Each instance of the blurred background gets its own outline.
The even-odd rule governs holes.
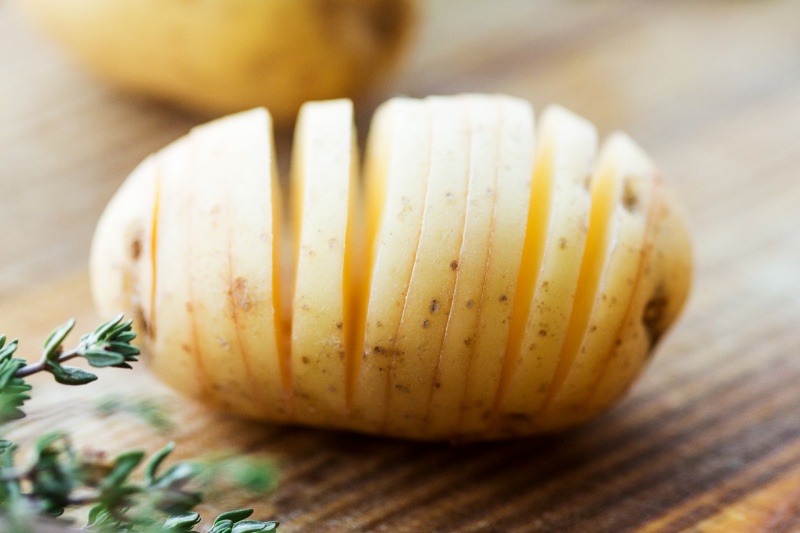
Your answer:
[[[652,531],[788,531],[800,526],[800,429],[795,412],[800,399],[800,144],[800,4],[791,0],[675,2],[642,1],[428,0],[406,10],[390,56],[357,99],[357,126],[363,138],[374,106],[396,93],[413,96],[467,92],[503,92],[530,100],[537,110],[556,102],[594,121],[603,137],[617,128],[626,131],[648,151],[685,204],[694,235],[697,281],[685,316],[662,344],[652,365],[624,403],[603,419],[566,435],[512,443],[458,447],[413,444],[306,430],[258,428],[217,416],[173,397],[177,412],[193,421],[175,436],[187,454],[214,445],[277,457],[286,477],[273,497],[255,503],[260,513],[283,521],[282,531]],[[28,0],[0,2],[0,330],[35,347],[52,327],[75,315],[87,329],[96,320],[88,293],[87,258],[94,225],[107,201],[137,162],[218,112],[184,108],[123,89],[89,70],[62,45],[18,9]],[[47,393],[37,401],[41,411],[15,430],[22,438],[49,424],[83,423],[76,438],[88,440],[92,429],[111,422],[85,419],[77,411],[48,415],[59,395]],[[84,401],[104,390],[167,392],[138,374],[133,379],[101,378],[94,389],[79,392]],[[102,445],[158,447],[163,440],[143,429],[118,434]],[[276,133],[281,168],[285,170],[291,136],[290,119]],[[308,39],[286,37],[291,43],[281,57],[300,57]],[[371,18],[388,27],[389,6],[371,7]],[[313,73],[302,82],[314,88]]]

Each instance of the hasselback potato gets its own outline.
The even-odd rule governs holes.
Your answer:
[[[332,427],[418,439],[490,439],[563,429],[606,411],[628,389],[684,303],[690,285],[691,253],[687,229],[674,198],[647,156],[625,134],[613,133],[599,149],[594,126],[559,106],[544,110],[535,129],[533,109],[527,102],[507,96],[461,95],[423,99],[395,98],[380,106],[372,122],[361,170],[350,101],[311,102],[302,107],[297,126],[287,192],[282,190],[276,171],[270,115],[260,108],[205,124],[142,162],[113,198],[97,227],[91,259],[93,291],[102,313],[128,312],[136,319],[153,372],[179,390],[221,409],[262,420]]]

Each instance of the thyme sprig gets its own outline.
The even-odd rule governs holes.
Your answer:
[[[215,477],[227,467],[200,462],[178,462],[165,469],[164,465],[175,446],[171,443],[147,459],[145,452],[138,450],[124,452],[110,459],[102,452],[76,450],[66,432],[52,432],[37,438],[26,466],[18,466],[16,459],[18,445],[0,438],[0,530],[17,532],[40,531],[75,531],[70,520],[63,518],[64,512],[91,506],[83,529],[103,533],[191,533],[200,522],[200,515],[192,510],[202,501],[202,494],[192,487],[192,482]],[[24,359],[14,357],[19,343],[0,334],[0,424],[24,417],[23,405],[30,397],[31,385],[24,380],[35,373],[50,372],[57,382],[67,385],[82,385],[98,379],[96,375],[83,369],[62,365],[67,360],[82,357],[93,367],[132,368],[131,363],[136,362],[140,351],[130,343],[137,337],[130,323],[121,315],[81,337],[79,344],[71,350],[63,350],[63,343],[76,324],[71,320],[55,329],[47,339],[40,360],[28,365]],[[219,515],[208,530],[212,533],[246,533],[277,530],[278,523],[249,520],[253,509],[239,509]],[[144,472],[136,478],[133,474],[140,469]],[[250,463],[255,472],[260,470],[255,463]],[[267,482],[260,487],[272,486]]]
[[[17,339],[7,342],[6,335],[0,335],[0,423],[24,417],[24,412],[20,409],[30,397],[28,393],[32,387],[23,379],[41,372],[50,372],[57,382],[67,385],[81,385],[89,383],[97,379],[97,375],[80,368],[62,364],[74,358],[82,357],[93,367],[133,368],[129,364],[138,361],[139,349],[131,344],[136,335],[132,330],[132,321],[122,321],[124,316],[120,315],[113,320],[106,322],[93,331],[82,336],[78,345],[70,350],[64,350],[63,343],[74,327],[75,321],[71,320],[53,330],[45,342],[40,359],[36,363],[27,364],[25,359],[13,357],[19,345]]]

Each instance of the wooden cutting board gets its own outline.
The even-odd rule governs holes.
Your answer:
[[[58,427],[73,430],[77,443],[114,451],[132,447],[158,448],[171,438],[177,441],[180,458],[225,449],[275,460],[283,474],[278,489],[269,496],[234,504],[256,506],[258,517],[281,520],[281,531],[540,531],[544,532],[701,531],[800,531],[800,103],[800,3],[791,0],[750,2],[593,2],[440,0],[427,2],[417,44],[392,91],[418,96],[466,91],[506,92],[530,99],[539,108],[556,101],[592,119],[604,135],[617,128],[630,132],[652,155],[684,200],[694,229],[697,277],[687,313],[661,346],[653,364],[623,404],[597,422],[561,435],[502,443],[465,445],[421,444],[331,432],[260,425],[213,414],[168,392],[141,368],[131,372],[107,371],[91,386],[67,390],[38,379],[29,418],[13,427],[12,437],[25,441],[45,429]],[[87,330],[99,321],[90,304],[86,262],[93,226],[108,198],[140,159],[203,120],[119,92],[88,76],[0,2],[0,331],[21,338],[21,353],[34,357],[49,329],[73,316]],[[171,435],[163,435],[127,416],[103,418],[93,413],[97,398],[109,394],[160,399],[182,423]],[[285,168],[289,133],[278,136]],[[364,132],[370,105],[360,108],[359,128]],[[223,504],[212,502],[205,511],[218,511]]]

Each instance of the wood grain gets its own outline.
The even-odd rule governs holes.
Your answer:
[[[566,434],[510,442],[459,446],[411,443],[340,433],[254,424],[211,413],[170,393],[141,369],[129,373],[105,372],[95,385],[66,391],[38,378],[29,418],[13,427],[12,436],[25,441],[45,429],[70,428],[79,444],[115,450],[143,446],[150,450],[176,439],[180,458],[223,449],[274,459],[283,473],[279,488],[269,497],[235,503],[255,506],[259,517],[281,520],[281,531],[535,531],[548,532],[797,531],[800,526],[800,327],[800,54],[800,3],[791,1],[601,2],[438,0],[427,2],[417,45],[393,87],[396,92],[418,96],[468,91],[506,92],[530,99],[538,109],[557,101],[594,121],[604,135],[617,128],[630,132],[651,154],[684,200],[694,229],[698,278],[686,315],[662,345],[653,364],[623,404],[601,419]],[[138,161],[202,120],[114,90],[77,69],[62,52],[27,26],[0,0],[0,331],[20,337],[23,353],[33,355],[51,327],[74,315],[84,329],[99,321],[91,306],[85,265],[93,226],[108,198]],[[160,398],[185,424],[171,435],[161,435],[129,418],[102,418],[91,413],[97,398],[110,393]],[[359,106],[359,128],[363,132],[373,105],[385,94]],[[283,167],[291,132],[278,134]]]

